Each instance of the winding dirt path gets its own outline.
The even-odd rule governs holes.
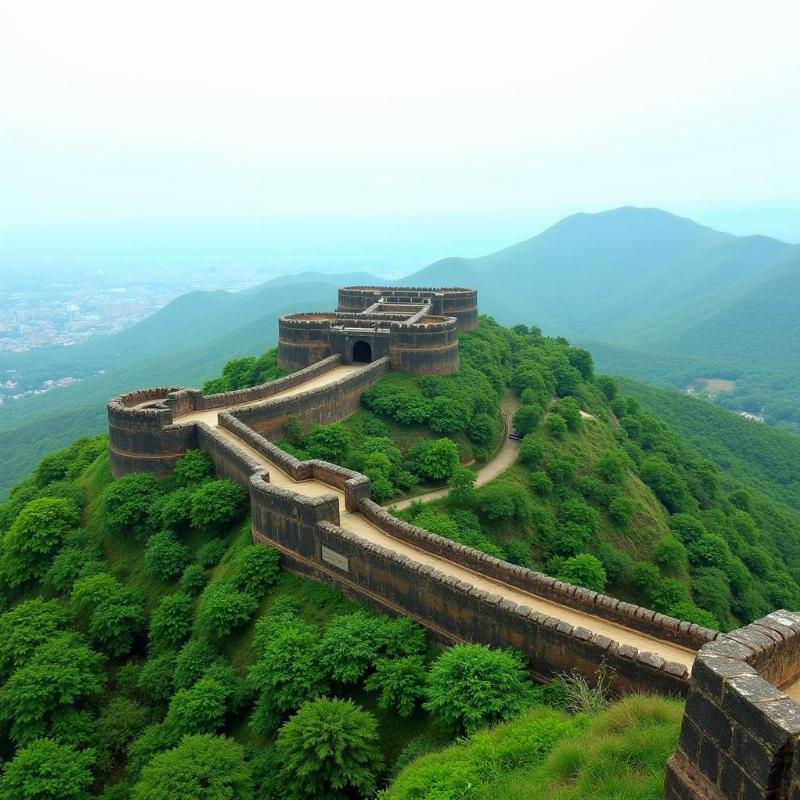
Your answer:
[[[489,482],[511,466],[516,461],[520,441],[510,438],[512,420],[520,404],[519,400],[511,389],[507,389],[501,402],[501,410],[504,422],[504,437],[500,447],[492,458],[477,470],[475,485],[479,487]],[[387,507],[399,510],[403,509],[418,501],[426,502],[444,497],[448,494],[449,489],[445,487],[399,501],[386,503]]]

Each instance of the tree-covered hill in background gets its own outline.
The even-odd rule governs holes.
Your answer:
[[[737,380],[735,392],[717,394],[715,401],[728,407],[764,414],[769,423],[800,430],[800,317],[794,312],[800,302],[800,247],[761,236],[735,237],[655,209],[624,208],[597,214],[579,214],[566,218],[538,236],[491,255],[473,259],[445,259],[407,278],[416,285],[464,285],[478,287],[481,309],[507,324],[524,321],[570,337],[593,351],[600,369],[664,386],[683,387],[697,378],[723,378]]]
[[[666,758],[676,745],[682,703],[643,696],[615,702],[613,674],[600,670],[595,690],[573,674],[535,687],[521,654],[474,645],[438,648],[410,620],[390,619],[349,601],[336,590],[281,571],[276,551],[251,544],[246,495],[236,483],[215,479],[209,458],[194,450],[182,458],[168,482],[144,473],[111,479],[106,437],[83,438],[45,457],[0,508],[0,800],[30,797],[119,800],[310,800],[322,797],[372,798],[379,788],[388,800],[482,797],[655,800],[660,796]],[[567,580],[721,628],[733,627],[778,606],[800,607],[800,514],[765,470],[759,486],[712,462],[607,377],[595,375],[590,353],[523,325],[508,330],[485,316],[476,331],[460,336],[462,366],[450,376],[416,378],[391,373],[363,396],[363,408],[340,424],[287,426],[285,448],[363,470],[384,502],[419,495],[401,514],[431,531]],[[523,434],[518,462],[484,486],[474,486],[474,468],[492,457],[501,435],[500,402],[510,392],[520,401],[513,425]],[[211,381],[219,390],[248,385],[276,375],[275,350],[229,361]],[[421,493],[445,485],[449,495],[426,504]]]
[[[277,319],[283,314],[311,308],[332,308],[336,302],[336,285],[308,281],[249,293],[193,293],[178,299],[139,324],[116,335],[72,347],[55,347],[18,354],[4,354],[0,361],[3,370],[16,369],[20,374],[51,377],[61,375],[84,377],[80,383],[0,406],[0,439],[4,456],[0,465],[0,497],[4,497],[12,485],[26,474],[46,452],[65,446],[79,436],[96,434],[107,429],[106,402],[123,391],[158,385],[199,385],[232,357],[260,351],[275,344],[277,337]]]
[[[482,258],[442,260],[396,283],[475,286],[479,291],[480,310],[507,324],[536,324],[554,335],[566,335],[592,352],[599,369],[665,387],[683,388],[696,379],[721,378],[735,381],[735,390],[716,394],[715,402],[729,408],[763,414],[768,424],[800,429],[800,353],[796,309],[800,300],[800,247],[759,236],[735,237],[655,209],[622,208],[607,213],[572,215],[536,237]],[[83,379],[78,384],[0,406],[0,432],[7,457],[0,466],[0,497],[52,446],[64,446],[74,437],[103,431],[106,399],[122,391],[162,383],[197,384],[221,367],[225,358],[255,352],[276,343],[276,318],[283,312],[334,307],[338,285],[387,282],[364,273],[322,274],[313,271],[279,278],[244,292],[195,292],[177,299],[128,331],[72,347],[52,347],[0,357],[0,371],[19,380],[21,389],[39,386],[42,380],[70,376]]]

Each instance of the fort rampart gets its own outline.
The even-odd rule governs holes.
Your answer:
[[[340,291],[340,312],[284,318],[289,329],[308,333],[295,339],[297,361],[315,357],[315,362],[286,377],[261,386],[208,396],[195,389],[162,387],[123,394],[108,403],[112,473],[116,476],[147,470],[165,478],[185,451],[198,447],[211,457],[218,475],[236,481],[250,492],[253,540],[274,546],[282,555],[285,568],[330,584],[388,613],[410,616],[443,642],[465,641],[517,647],[529,658],[534,674],[544,679],[574,669],[592,680],[600,663],[614,670],[618,690],[653,691],[688,697],[677,751],[668,763],[665,800],[800,800],[800,706],[792,697],[800,680],[800,614],[780,611],[725,635],[515,566],[402,521],[373,501],[367,476],[321,460],[300,461],[270,442],[295,415],[305,423],[338,421],[357,410],[362,393],[393,367],[430,373],[457,367],[457,312],[470,322],[470,290],[450,290],[434,309],[435,290],[384,290],[377,287],[351,287]],[[326,348],[325,341],[354,355],[346,323],[360,312],[356,325],[372,326],[370,363],[335,380],[324,377],[349,359]],[[636,647],[568,621],[571,609],[607,632],[599,620],[648,637]],[[271,482],[271,468],[298,482],[310,481],[330,487],[330,493],[308,493]],[[685,663],[667,660],[656,652],[661,641],[681,648]],[[523,592],[539,609],[512,601]],[[697,651],[690,673],[684,653]],[[435,320],[434,311],[448,318]]]
[[[783,611],[777,611],[741,629],[723,635],[700,649],[694,663],[687,702],[677,751],[668,762],[664,800],[800,800],[800,750],[796,747],[800,733],[800,705],[782,690],[795,684],[800,676],[800,614]]]

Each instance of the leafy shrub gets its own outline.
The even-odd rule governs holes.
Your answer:
[[[608,508],[609,516],[614,523],[621,527],[626,527],[632,520],[635,510],[635,505],[632,500],[621,495],[617,495],[611,499]]]
[[[596,466],[596,471],[602,478],[610,483],[617,484],[622,484],[625,479],[628,466],[628,460],[623,453],[618,450],[607,450],[602,453]]]
[[[575,476],[577,471],[577,463],[576,459],[570,456],[556,456],[550,460],[546,468],[547,473],[554,483],[559,484],[565,484],[572,480]]]
[[[514,415],[512,424],[515,432],[523,436],[530,435],[537,428],[543,412],[542,406],[537,404],[522,404]]]
[[[220,729],[223,723],[226,707],[226,692],[224,687],[213,678],[203,677],[191,688],[178,690],[170,702],[165,724],[177,737],[202,733],[213,733]]]
[[[235,559],[236,572],[234,578],[234,584],[238,590],[249,594],[258,599],[263,598],[276,581],[280,572],[280,554],[272,548],[260,545],[249,545],[238,552]]]
[[[518,539],[511,539],[504,544],[505,559],[511,563],[531,569],[533,568],[533,562],[531,557],[530,548],[526,543]]]
[[[192,499],[191,516],[191,526],[196,529],[212,532],[219,532],[243,516],[247,507],[247,499],[244,490],[235,482],[228,480],[215,480],[202,484],[196,489]]]
[[[65,611],[58,601],[45,601],[40,597],[34,597],[21,603],[0,615],[0,680],[28,661],[36,649],[66,627],[68,619]]]
[[[590,554],[584,553],[566,559],[557,575],[559,580],[599,592],[605,591],[607,577],[602,564],[596,557]]]
[[[546,428],[551,437],[557,439],[563,439],[569,429],[566,420],[559,414],[554,412],[547,415],[545,423]]]
[[[189,688],[204,676],[213,665],[219,662],[219,655],[207,642],[201,639],[192,639],[183,646],[177,657],[174,670],[174,685],[177,690]]]
[[[379,659],[376,664],[375,672],[366,679],[365,686],[367,690],[379,692],[378,707],[384,711],[394,710],[400,717],[410,717],[424,693],[425,667],[423,659],[419,656],[412,655],[393,659]]]
[[[472,417],[467,427],[467,435],[472,442],[479,445],[487,445],[491,442],[496,426],[494,421],[490,415],[486,413],[479,413]]]
[[[304,438],[304,447],[311,457],[339,464],[344,463],[351,445],[351,437],[347,428],[341,423],[335,423],[324,425],[316,423],[312,425],[310,433]]]
[[[520,444],[519,451],[519,457],[522,462],[530,467],[535,467],[539,465],[542,459],[546,449],[546,445],[544,439],[540,436],[534,434],[528,433],[523,438]]]
[[[146,707],[128,698],[115,696],[103,709],[97,721],[97,768],[102,772],[110,772],[126,754],[131,741],[139,735],[149,722],[150,712]]]
[[[442,480],[447,479],[453,474],[459,463],[459,452],[457,446],[452,440],[445,438],[434,440],[420,439],[409,451],[407,455],[407,464],[408,468],[425,479],[434,480]]]
[[[209,569],[217,565],[224,555],[227,548],[225,542],[219,539],[213,539],[202,546],[199,550],[196,556],[196,561],[199,566],[205,569]]]
[[[166,703],[172,695],[174,690],[173,683],[176,665],[176,657],[174,653],[163,653],[163,654],[151,657],[142,667],[138,680],[137,685],[146,698],[155,703]]]
[[[174,476],[176,483],[179,487],[193,487],[213,477],[214,471],[213,463],[207,454],[199,450],[189,450],[175,463]]]
[[[282,767],[282,774],[287,784],[299,798],[316,798],[338,794],[345,796],[356,793],[362,796],[371,796],[376,788],[376,777],[383,764],[378,742],[377,723],[372,715],[356,706],[352,701],[325,698],[307,703],[280,729],[276,744]]]
[[[470,507],[475,500],[476,496],[475,486],[476,474],[467,468],[457,467],[451,476],[448,485],[449,490],[448,501],[457,507]]]
[[[217,580],[206,587],[200,598],[197,615],[197,620],[201,628],[208,636],[218,639],[228,636],[233,630],[249,621],[258,606],[258,601],[252,595],[239,591],[231,581]]]
[[[557,403],[556,408],[557,414],[563,418],[569,430],[573,432],[579,430],[582,422],[580,403],[575,397],[564,397]]]
[[[677,539],[671,536],[667,536],[660,541],[654,549],[653,556],[655,561],[662,567],[675,571],[681,570],[686,565],[687,557],[687,551],[683,544]]]
[[[6,766],[0,779],[0,800],[87,800],[88,790],[93,780],[91,769],[94,760],[92,751],[79,752],[70,747],[60,745],[50,739],[40,739],[19,750]]]
[[[435,660],[428,675],[426,689],[427,700],[423,706],[438,720],[456,733],[471,734],[484,725],[513,717],[524,709],[528,699],[530,688],[524,663],[518,654],[509,650],[493,650],[483,645],[461,644],[448,649]]]
[[[151,536],[145,548],[144,557],[145,568],[149,574],[164,581],[171,581],[180,574],[189,562],[191,557],[188,548],[177,540],[171,531],[162,531]]]
[[[246,760],[242,746],[223,736],[205,734],[187,736],[174,748],[158,754],[142,770],[141,778],[134,788],[133,800],[223,800],[253,800],[253,781],[250,767]]]
[[[515,519],[523,521],[528,520],[530,503],[528,496],[523,487],[517,484],[508,483],[501,480],[497,480],[484,485],[478,492],[478,504],[481,511],[489,520]]]
[[[196,596],[204,589],[208,582],[208,576],[206,572],[200,564],[194,563],[187,566],[182,574],[180,584],[181,591],[192,597]]]
[[[547,473],[542,471],[536,471],[531,474],[530,479],[531,488],[537,495],[544,496],[551,493],[553,489],[553,482]]]
[[[101,552],[99,546],[87,531],[80,529],[69,532],[65,535],[62,546],[54,557],[44,577],[45,582],[54,587],[58,592],[68,593],[78,579],[105,571],[105,567],[101,559]]]
[[[55,553],[69,531],[77,528],[79,521],[78,509],[73,502],[60,498],[39,498],[26,503],[2,539],[2,554],[0,561],[3,576],[11,586],[17,586],[29,580],[42,577],[48,569]]]
[[[105,529],[111,533],[143,540],[151,533],[152,513],[158,506],[158,500],[164,488],[152,473],[132,473],[117,480],[105,488],[101,497],[100,518]]]
[[[150,622],[149,635],[149,647],[151,653],[177,649],[190,634],[192,621],[192,600],[188,595],[181,593],[174,593],[163,597],[153,612]]]
[[[344,684],[355,684],[361,679],[376,660],[382,638],[384,619],[368,612],[360,610],[353,613],[334,617],[327,625],[322,635],[320,647],[320,663],[327,673],[334,681]]]
[[[166,494],[161,500],[158,507],[158,519],[164,529],[177,533],[182,533],[189,529],[191,522],[191,509],[195,486],[185,486]]]

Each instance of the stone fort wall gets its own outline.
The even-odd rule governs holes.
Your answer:
[[[783,611],[777,611],[741,629],[723,635],[701,648],[694,663],[678,748],[668,763],[664,800],[800,800],[800,705],[781,690],[795,684],[800,676],[800,614]]]
[[[370,482],[366,476],[320,460],[300,461],[279,448],[255,428],[277,424],[301,405],[342,419],[365,386],[373,384],[386,370],[386,362],[367,366],[364,371],[317,390],[221,412],[218,423],[238,437],[241,447],[202,421],[180,427],[172,421],[172,407],[218,408],[216,399],[188,390],[153,390],[115,399],[108,408],[114,431],[112,449],[119,447],[120,420],[140,417],[145,427],[138,442],[128,434],[127,445],[138,449],[133,459],[114,455],[115,475],[158,465],[157,474],[165,474],[175,446],[199,447],[211,457],[218,474],[246,486],[250,495],[254,540],[268,543],[282,553],[286,568],[342,588],[345,592],[389,613],[411,616],[444,642],[470,641],[518,648],[530,658],[535,674],[543,679],[575,668],[591,679],[602,661],[615,670],[621,691],[656,691],[679,695],[687,693],[689,674],[685,667],[501,598],[375,544],[342,527],[338,497],[334,494],[311,497],[270,483],[268,471],[243,446],[258,452],[296,480],[315,478],[344,492],[346,511],[357,511],[392,537],[484,575],[647,634],[695,649],[714,639],[716,633],[507,563],[399,520],[370,499]],[[226,400],[271,394],[268,388],[258,387]],[[158,451],[152,462],[143,451],[150,446]]]

